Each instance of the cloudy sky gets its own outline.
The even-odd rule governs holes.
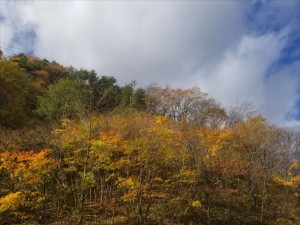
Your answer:
[[[7,56],[21,52],[57,61],[65,65],[72,65],[77,68],[95,69],[98,75],[114,75],[121,85],[134,80],[142,87],[154,81],[162,86],[169,84],[173,87],[189,88],[196,85],[227,107],[234,105],[238,102],[252,102],[271,122],[296,129],[300,127],[300,0],[281,0],[232,1],[228,0],[200,1],[138,1],[56,0],[24,1],[0,0],[0,46]]]

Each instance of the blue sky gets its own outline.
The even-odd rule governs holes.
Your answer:
[[[226,1],[89,1],[17,1],[5,0],[0,2],[0,46],[8,56],[22,51],[79,68],[95,69],[99,75],[114,75],[121,84],[136,80],[141,87],[153,82],[163,85],[186,88],[196,85],[223,104],[227,108],[237,103],[252,102],[259,112],[263,113],[271,122],[294,129],[300,129],[300,0]]]

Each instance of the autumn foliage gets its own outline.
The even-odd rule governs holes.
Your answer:
[[[257,115],[230,114],[215,101],[195,87],[187,90],[153,86],[146,89],[136,89],[133,82],[120,88],[113,77],[103,77],[99,79],[93,71],[79,70],[64,67],[56,63],[34,57],[29,57],[21,54],[1,61],[0,66],[5,73],[4,81],[0,80],[1,93],[0,104],[1,108],[0,151],[0,224],[126,224],[177,225],[181,224],[214,225],[297,225],[300,221],[300,177],[299,158],[300,138],[299,133],[290,131],[268,123],[264,117]],[[66,87],[74,93],[58,99],[60,90]],[[27,119],[14,124],[14,119],[20,112]],[[12,84],[10,80],[19,78],[28,81]],[[9,103],[5,102],[4,97],[18,97]],[[10,113],[10,121],[3,121],[4,116]],[[22,111],[23,107],[28,107],[28,111]],[[20,96],[23,90],[26,95]]]

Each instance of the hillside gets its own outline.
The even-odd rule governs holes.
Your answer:
[[[121,87],[114,76],[99,76],[96,72],[66,66],[30,55],[19,54],[8,58],[1,56],[0,67],[0,224],[36,224],[101,224],[202,225],[296,225],[300,223],[300,176],[299,172],[300,134],[271,124],[261,115],[252,112],[241,106],[226,110],[215,100],[211,98],[198,87],[183,89],[151,85],[146,88],[137,88],[135,80]]]

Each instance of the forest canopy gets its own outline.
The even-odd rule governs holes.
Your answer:
[[[138,88],[135,81],[120,86],[114,76],[100,76],[94,71],[64,66],[54,61],[39,58],[31,55],[19,54],[9,57],[1,56],[0,65],[0,224],[107,224],[166,225],[170,224],[225,225],[296,225],[300,223],[300,136],[299,132],[289,130],[269,123],[263,116],[253,112],[250,108],[239,106],[226,110],[221,104],[197,87],[185,89],[150,85],[145,88]]]

